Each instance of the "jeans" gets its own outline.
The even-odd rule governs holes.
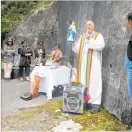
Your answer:
[[[129,70],[128,68],[128,89],[131,100],[132,102],[132,70]]]
[[[125,62],[125,66],[127,70],[128,76],[128,89],[131,100],[132,102],[132,61],[128,59],[127,55],[126,54]]]

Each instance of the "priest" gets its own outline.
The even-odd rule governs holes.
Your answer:
[[[102,63],[102,51],[105,46],[104,38],[103,37],[101,33],[95,31],[95,26],[93,21],[87,21],[86,24],[86,28],[87,32],[81,35],[78,41],[72,48],[74,52],[78,54],[77,74],[76,78],[76,82],[79,83],[80,83],[85,86],[86,90],[86,94],[85,99],[88,103],[89,104],[91,104],[90,111],[93,113],[99,112],[101,103],[102,91],[102,69],[101,71]]]

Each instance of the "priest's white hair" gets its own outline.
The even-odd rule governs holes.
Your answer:
[[[94,25],[94,22],[90,20],[91,21],[87,21],[86,24],[90,24]]]

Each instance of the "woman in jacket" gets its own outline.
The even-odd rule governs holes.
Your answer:
[[[35,59],[36,63],[35,61],[36,65],[40,65],[42,63],[43,64],[45,60],[44,61],[45,55],[45,50],[44,46],[43,41],[39,41],[37,45],[37,47],[34,51],[35,55]]]
[[[22,48],[19,48],[18,50],[18,54],[20,54],[21,55],[19,67],[20,79],[22,82],[24,80],[23,75],[23,70],[25,67],[25,73],[27,82],[28,81],[30,81],[29,75],[30,71],[31,57],[33,54],[31,49],[29,48],[26,40],[22,41],[21,45],[22,43]]]
[[[127,48],[127,53],[125,61],[125,67],[127,68],[128,76],[128,89],[131,100],[132,102],[132,34],[131,34]],[[128,21],[128,26],[132,32],[132,11],[130,12],[129,12],[127,17]]]
[[[13,39],[8,39],[8,40],[5,46],[4,47],[2,54],[3,53],[4,70],[4,76],[5,80],[9,81],[11,77],[11,75],[13,64],[14,59],[15,51],[13,44]]]

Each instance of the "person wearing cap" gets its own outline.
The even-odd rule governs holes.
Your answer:
[[[28,45],[27,40],[25,40],[21,42],[22,46],[23,47],[18,49],[18,55],[19,53],[21,57],[20,58],[19,70],[20,78],[21,81],[24,81],[23,73],[23,69],[25,68],[26,80],[29,81],[30,81],[29,75],[30,73],[30,67],[31,61],[31,57],[33,54],[31,48],[28,47]]]
[[[132,35],[131,33],[127,47],[127,52],[125,60],[125,66],[127,70],[128,74],[128,89],[131,101],[132,101]],[[132,11],[130,11],[127,16],[128,24],[129,29],[132,31]]]
[[[2,50],[3,55],[4,69],[4,79],[7,81],[9,81],[11,77],[11,74],[13,66],[14,57],[15,53],[15,49],[13,45],[13,39],[11,38],[9,38],[5,46],[4,47],[3,52]]]
[[[72,21],[72,22],[68,29],[67,40],[67,53],[69,57],[69,62],[72,64],[70,65],[74,65],[74,52],[72,51],[72,47],[75,42],[76,29],[76,25],[74,21]]]
[[[104,39],[101,33],[95,31],[95,26],[93,22],[91,21],[87,21],[86,24],[86,33],[82,34],[79,39],[79,40],[73,47],[73,51],[78,54],[78,60],[77,73],[76,80],[73,80],[77,83],[80,83],[85,86],[86,90],[85,99],[88,103],[89,104],[91,104],[91,109],[89,110],[93,113],[95,113],[99,111],[100,110],[102,93],[102,75],[101,71],[102,63],[102,51],[105,45]]]

